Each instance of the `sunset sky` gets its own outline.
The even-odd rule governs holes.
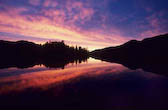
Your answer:
[[[59,41],[64,40],[66,44],[73,45],[79,45],[87,48],[91,50],[99,48],[103,48],[109,46],[113,46],[121,44],[129,40],[134,39],[140,40],[147,37],[151,37],[155,35],[164,34],[168,32],[168,0],[0,0],[0,40],[10,40],[14,41],[19,40],[25,40],[32,41],[38,43],[43,43],[47,41]]]

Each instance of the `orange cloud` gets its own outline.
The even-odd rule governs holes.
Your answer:
[[[45,0],[43,4],[44,7],[55,7],[59,4],[54,0]]]
[[[165,19],[161,19],[162,17],[160,16],[163,16],[163,12],[159,12],[161,13],[155,13],[145,19],[147,20],[149,24],[147,26],[152,28],[147,28],[149,29],[145,31],[140,34],[141,39],[148,37],[150,37],[158,35],[167,33],[167,28],[166,31],[164,28],[163,30],[163,25],[166,24],[165,21]],[[167,20],[166,21],[167,23]]]
[[[94,13],[94,11],[90,8],[85,8],[82,3],[78,2],[77,2],[72,5],[71,3],[71,5],[67,3],[67,8],[70,14],[71,12],[72,14],[72,9],[75,8],[79,9],[79,13],[76,14],[71,16],[72,18],[68,21],[66,21],[66,15],[64,11],[65,10],[52,10],[54,9],[46,10],[42,10],[41,12],[45,16],[35,15],[37,16],[29,15],[21,15],[19,14],[28,10],[25,8],[12,8],[13,11],[5,12],[0,12],[0,28],[1,32],[8,32],[22,35],[27,36],[29,36],[37,38],[53,39],[66,40],[64,41],[72,44],[70,45],[74,45],[78,44],[82,46],[87,47],[91,50],[98,48],[101,48],[113,45],[118,45],[128,40],[123,37],[119,35],[116,34],[112,35],[105,35],[100,32],[101,31],[95,30],[86,31],[80,29],[74,25],[75,21],[80,20],[84,20],[81,22],[85,23],[85,20],[89,20]]]
[[[87,6],[87,8],[82,4],[84,3],[78,2],[74,2],[72,5],[71,1],[68,1],[66,4],[66,6],[69,14],[70,12],[70,15],[73,11],[72,10],[74,9],[78,11],[75,15],[74,17],[73,15],[72,21],[81,20],[84,24],[85,21],[90,20],[94,13],[94,10],[92,8],[88,8]]]

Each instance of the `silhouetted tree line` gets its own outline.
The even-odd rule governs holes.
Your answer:
[[[46,42],[46,43],[42,45],[40,44],[36,44],[32,42],[24,41],[17,41],[15,42],[0,40],[0,52],[1,50],[0,59],[0,68],[11,67],[19,67],[21,68],[33,66],[36,64],[43,64],[47,66],[48,67],[62,67],[62,68],[67,64],[71,62],[77,62],[79,63],[86,60],[88,58],[89,54],[88,50],[79,46],[73,47],[74,46],[69,46],[64,43],[64,41],[58,42]]]
[[[63,40],[62,42],[47,42],[43,45],[42,46],[42,53],[43,57],[52,58],[58,58],[71,59],[75,58],[75,59],[79,58],[79,59],[81,58],[88,57],[88,53],[87,49],[83,48],[79,46],[80,47],[75,46],[77,47],[71,47],[65,44]]]
[[[141,68],[147,71],[153,72],[156,73],[164,74],[168,75],[168,50],[168,34],[163,35],[157,36],[151,38],[147,38],[141,41],[133,40],[127,42],[119,46],[113,47],[109,47],[102,49],[96,50],[91,52],[90,55],[95,58],[111,62],[119,63],[130,68],[131,69],[136,69]]]

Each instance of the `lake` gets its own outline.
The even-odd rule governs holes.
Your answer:
[[[120,64],[106,62],[90,58],[87,61],[78,63],[71,63],[67,64],[64,68],[60,67],[60,68],[47,67],[42,64],[31,67],[25,68],[20,68],[12,67],[8,68],[0,69],[0,108],[7,109],[32,109],[41,110],[41,109],[76,110],[168,110],[168,77],[153,73],[144,71],[143,69],[132,70]]]

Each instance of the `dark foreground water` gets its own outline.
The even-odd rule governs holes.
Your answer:
[[[42,109],[49,110],[168,110],[168,77],[158,75],[158,74],[146,72],[140,69],[136,70],[131,70],[119,64],[104,62],[90,58],[87,62],[84,62],[80,64],[68,64],[64,69],[58,68],[47,68],[43,65],[37,65],[33,67],[23,69],[11,68],[4,69],[0,69],[0,110],[10,109],[11,110],[44,110]]]

